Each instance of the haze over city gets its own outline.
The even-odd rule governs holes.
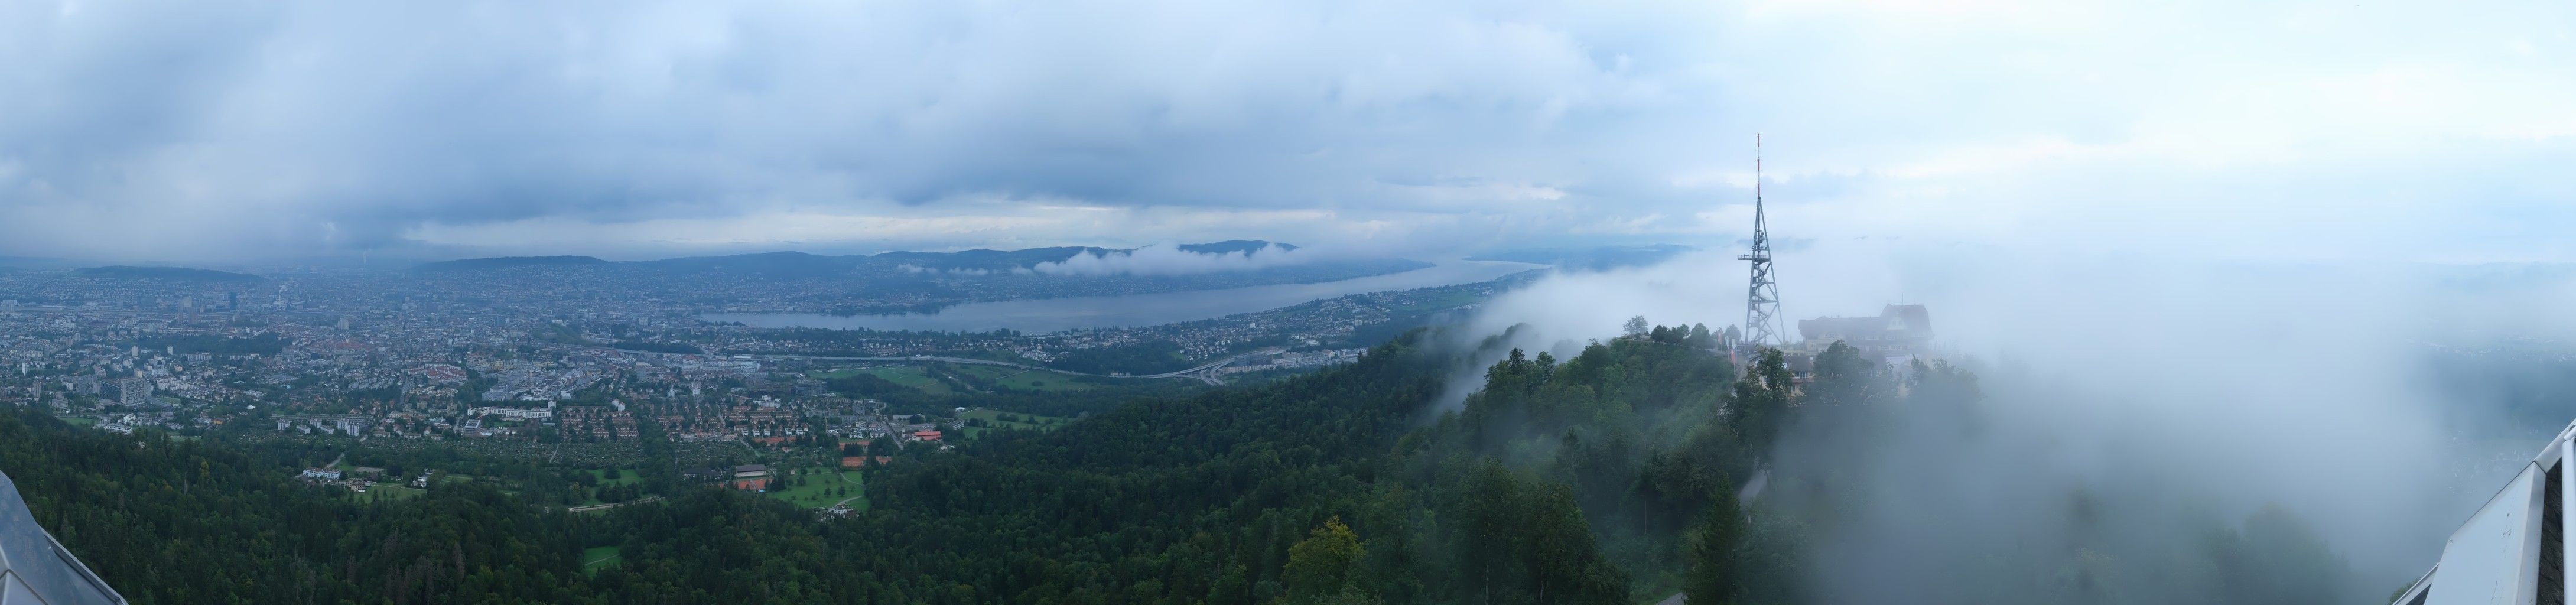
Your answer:
[[[2553,3],[2096,3],[1906,0],[1584,3],[1068,2],[236,4],[0,1],[0,602],[705,603],[1364,605],[1935,603],[2562,603],[2576,398],[2576,243],[2576,13]]]

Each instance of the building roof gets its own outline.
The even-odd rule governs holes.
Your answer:
[[[1801,320],[1797,323],[1800,334],[1805,340],[1834,341],[1927,340],[1934,336],[1927,309],[1922,305],[1886,305],[1878,317],[1829,317]]]
[[[123,605],[125,600],[54,539],[32,518],[12,480],[4,473],[0,473],[0,605]]]

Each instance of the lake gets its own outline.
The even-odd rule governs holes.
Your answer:
[[[1009,329],[1034,334],[1086,328],[1135,327],[1217,318],[1353,294],[1481,282],[1546,265],[1497,261],[1448,260],[1431,267],[1403,272],[1312,284],[1284,284],[1182,292],[965,303],[928,313],[841,315],[814,313],[707,313],[699,317],[710,322],[737,322],[761,328],[807,327],[811,328],[975,332]]]

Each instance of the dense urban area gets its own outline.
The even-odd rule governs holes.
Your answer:
[[[861,470],[891,447],[939,446],[995,429],[1046,429],[1132,396],[1185,394],[1233,381],[1259,381],[1357,359],[1363,347],[1483,300],[1529,274],[1483,283],[1344,296],[1212,320],[1038,334],[766,329],[696,319],[704,311],[770,308],[809,286],[758,280],[703,303],[619,293],[669,281],[586,261],[489,259],[433,264],[402,271],[284,270],[265,275],[160,267],[0,269],[0,403],[22,405],[101,431],[302,443],[372,461],[378,452],[449,449],[608,473],[633,473],[647,432],[670,443],[682,479],[762,491],[808,469]],[[374,494],[418,495],[435,470],[343,464],[316,458],[300,476]],[[1373,262],[1269,276],[1273,281],[1405,267],[1403,263]],[[594,485],[564,504],[612,502]],[[1241,284],[1237,276],[1189,283],[1207,289]],[[990,275],[964,277],[1010,296]],[[943,255],[911,254],[906,262],[937,263]],[[1083,253],[1078,249],[1046,249],[1041,258]],[[1132,287],[1179,288],[1177,279]]]

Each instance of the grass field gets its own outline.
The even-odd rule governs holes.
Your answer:
[[[862,471],[851,471],[829,472],[835,470],[825,467],[813,467],[794,477],[804,480],[807,484],[768,492],[768,496],[784,500],[801,507],[815,507],[828,506],[843,499],[862,495],[864,481]],[[865,498],[850,502],[853,509],[866,510]],[[847,492],[842,495],[834,495],[833,490],[847,487]]]
[[[374,503],[379,502],[395,502],[417,498],[425,494],[426,490],[415,489],[392,484],[378,484],[369,487],[367,492],[354,494],[358,501]]]
[[[853,368],[842,368],[841,369],[810,371],[806,373],[811,378],[825,380],[847,377],[863,373],[865,369]]]
[[[87,417],[62,417],[61,420],[74,426],[87,427],[95,426],[98,422],[96,419]]]
[[[924,368],[916,366],[878,366],[876,367],[845,369],[814,373],[814,377],[825,379],[847,377],[862,374],[872,375],[896,384],[921,390],[931,394],[948,394],[953,392],[947,385],[929,376]]]
[[[1076,382],[1073,377],[1046,371],[996,366],[960,366],[956,369],[961,373],[989,380],[995,380],[1002,386],[1017,390],[1065,391],[1086,390],[1098,387],[1093,384]]]
[[[621,547],[615,546],[598,547],[586,548],[581,555],[582,567],[585,572],[595,573],[601,568],[618,563],[621,557]]]

